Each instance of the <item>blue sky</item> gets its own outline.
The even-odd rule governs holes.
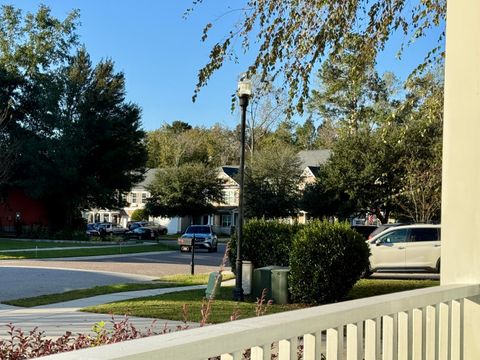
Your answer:
[[[49,6],[55,16],[63,19],[70,10],[76,8],[81,12],[81,25],[78,30],[81,42],[85,45],[95,63],[104,58],[110,58],[114,60],[117,70],[125,72],[127,85],[127,99],[141,106],[143,127],[147,130],[157,129],[165,122],[170,123],[175,120],[181,120],[196,126],[209,126],[219,123],[232,128],[238,121],[238,115],[230,113],[231,95],[235,90],[238,76],[247,66],[251,55],[242,58],[239,64],[229,63],[213,76],[207,87],[202,90],[196,102],[192,103],[191,99],[197,79],[197,72],[208,60],[209,50],[214,40],[219,40],[240,16],[240,12],[228,10],[238,8],[243,1],[233,0],[206,0],[185,19],[181,17],[186,9],[191,7],[193,0],[46,0],[42,1],[30,0],[17,0],[12,4],[25,11],[35,11],[40,3]],[[428,47],[432,46],[432,39],[422,40],[407,50],[401,61],[395,59],[395,54],[399,47],[400,36],[395,36],[388,45],[378,62],[379,71],[391,71],[401,78],[405,78],[416,64],[420,62]],[[214,21],[215,26],[211,42],[201,43],[202,30],[205,24]],[[0,4],[11,4],[12,2],[0,0]]]

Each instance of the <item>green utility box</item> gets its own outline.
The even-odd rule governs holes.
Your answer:
[[[272,294],[271,290],[272,282],[271,283],[272,270],[282,268],[279,266],[269,266],[265,267],[259,268],[253,270],[252,293],[252,298],[261,298],[263,289],[267,289],[265,299],[267,301],[272,299]]]
[[[272,296],[274,303],[279,304],[289,304],[288,282],[288,278],[289,268],[279,268],[271,270],[271,288]]]
[[[206,290],[206,298],[210,300],[213,300],[218,293],[221,285],[222,279],[222,274],[218,272],[211,272],[209,276],[209,278]]]

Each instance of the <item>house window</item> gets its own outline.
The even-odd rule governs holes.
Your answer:
[[[230,227],[232,224],[232,216],[229,214],[225,215],[222,215],[221,217],[221,221],[222,227]]]
[[[234,205],[238,201],[235,190],[225,190],[224,193],[224,203],[227,204]]]
[[[131,203],[136,204],[137,202],[137,194],[135,193],[131,193]]]
[[[147,201],[147,192],[146,194],[145,192],[141,194],[142,200],[141,199],[142,204],[145,204]]]

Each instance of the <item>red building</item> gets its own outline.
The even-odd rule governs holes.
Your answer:
[[[39,226],[48,226],[48,218],[46,208],[43,203],[28,196],[21,189],[10,189],[0,196],[0,230],[7,231],[14,231],[16,223],[20,222],[24,226],[38,225]]]

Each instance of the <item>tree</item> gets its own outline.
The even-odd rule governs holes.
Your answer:
[[[400,142],[404,148],[405,155],[401,160],[405,170],[405,176],[403,180],[403,187],[396,200],[399,208],[399,215],[403,216],[412,221],[426,223],[440,220],[441,199],[443,112],[443,81],[439,71],[425,74],[424,76],[412,78],[407,84],[408,94],[401,111],[409,111],[409,117],[408,126],[404,127],[401,135]]]
[[[315,148],[316,140],[317,133],[313,122],[311,118],[305,120],[304,125],[297,125],[295,132],[295,143],[296,147],[300,150],[311,150]]]
[[[116,208],[121,205],[120,194],[129,191],[132,185],[142,179],[146,157],[146,152],[143,145],[144,134],[140,127],[140,110],[136,105],[125,102],[125,81],[123,73],[115,73],[113,63],[109,61],[101,62],[93,68],[86,50],[80,50],[72,59],[69,65],[54,76],[48,77],[44,80],[33,79],[31,86],[24,91],[23,108],[29,119],[17,123],[13,134],[18,140],[22,155],[17,164],[13,184],[19,186],[33,196],[45,201],[49,208],[52,225],[57,227],[70,226],[74,218],[79,216],[81,210],[94,207],[105,208]]]
[[[249,102],[248,110],[249,116],[247,116],[246,131],[246,147],[252,157],[259,147],[263,139],[271,133],[273,127],[285,118],[285,110],[286,104],[284,92],[280,89],[273,86],[271,82],[266,80],[262,81],[259,77],[254,77],[253,82],[253,96]]]
[[[18,110],[21,93],[28,82],[28,77],[43,72],[49,72],[51,68],[67,63],[69,49],[77,43],[77,36],[74,31],[78,22],[78,12],[74,11],[67,15],[66,19],[61,21],[53,17],[46,6],[40,6],[36,14],[28,14],[24,17],[22,12],[10,5],[2,5],[0,9],[0,42],[1,46],[0,57],[0,186],[8,184],[12,177],[13,169],[19,154],[17,143],[12,136],[11,131],[19,117],[23,116]]]
[[[148,188],[151,193],[151,197],[147,200],[146,209],[153,216],[165,216],[169,217],[180,216],[197,216],[211,213],[214,209],[213,203],[218,203],[223,201],[223,180],[218,178],[218,169],[201,163],[187,163],[176,167],[161,168],[157,174],[154,181]]]
[[[131,216],[131,221],[139,221],[148,220],[148,212],[144,209],[138,209],[134,210]]]
[[[333,155],[322,170],[319,181],[313,187],[308,188],[304,196],[304,208],[315,216],[333,215],[343,217],[345,209],[351,208],[351,214],[373,213],[382,222],[387,222],[392,213],[398,218],[407,218],[412,221],[426,222],[439,219],[440,201],[442,113],[443,94],[441,81],[431,73],[424,76],[412,78],[407,84],[407,93],[404,100],[387,101],[388,106],[378,106],[372,103],[371,112],[375,122],[362,120],[356,131],[352,132],[349,124],[340,123],[338,127],[338,136],[333,146]]]
[[[327,177],[327,183],[330,189],[336,189],[337,195],[347,194],[349,199],[355,206],[355,213],[373,213],[383,223],[387,222],[391,213],[395,208],[395,197],[399,192],[402,186],[403,170],[399,161],[402,154],[402,148],[397,141],[399,135],[395,133],[393,125],[382,139],[383,128],[373,130],[367,127],[362,127],[352,134],[348,128],[343,130],[333,148],[333,153],[322,174]]]
[[[375,69],[375,61],[370,57],[362,59],[359,47],[360,40],[358,36],[352,36],[346,44],[346,48],[342,49],[338,54],[331,54],[323,64],[318,73],[318,78],[320,83],[319,88],[313,90],[308,103],[308,108],[311,113],[320,117],[323,122],[330,122],[334,124],[341,122],[348,124],[352,132],[356,131],[361,123],[368,123],[373,126],[377,121],[381,121],[388,112],[393,110],[396,78],[387,72],[382,79]]]
[[[13,76],[0,67],[0,188],[7,184],[11,177],[12,173],[12,169],[15,162],[16,154],[18,154],[17,144],[13,142],[8,130],[9,128],[12,116],[12,103],[13,95],[20,85],[21,81],[18,76]]]
[[[338,136],[336,127],[331,120],[324,119],[320,125],[317,129],[317,134],[315,142],[315,148],[322,149],[332,149],[336,140]]]
[[[269,146],[260,151],[255,154],[246,170],[245,185],[245,217],[269,218],[286,217],[297,213],[300,192],[301,172],[300,162],[294,149],[283,144],[282,146]]]
[[[307,212],[310,217],[319,219],[335,217],[344,221],[359,210],[354,200],[344,191],[334,184],[329,183],[330,179],[323,174],[323,169],[321,169],[315,182],[311,184],[307,184],[302,193],[300,205],[301,209]]]
[[[175,121],[173,121],[171,125],[167,124],[165,126],[166,130],[174,134],[179,134],[187,131],[192,129],[192,126],[189,124],[188,123],[177,120]]]
[[[3,6],[0,18],[0,42],[5,50],[0,57],[0,67],[5,70],[9,77],[17,77],[21,80],[14,90],[9,92],[10,116],[7,126],[6,138],[17,146],[17,153],[7,185],[21,188],[31,196],[41,200],[48,206],[51,230],[72,226],[82,210],[90,207],[113,208],[121,206],[121,193],[129,190],[132,184],[142,179],[146,155],[143,143],[144,134],[140,127],[140,110],[137,105],[125,102],[125,78],[123,74],[115,72],[113,61],[107,60],[93,66],[85,49],[81,48],[75,52],[76,36],[75,32],[77,13],[71,13],[63,22],[52,17],[48,8],[42,5],[36,14],[27,14],[24,18],[21,12],[10,6]],[[5,88],[3,82],[0,87],[3,94]]]
[[[220,165],[231,165],[238,164],[239,160],[239,154],[240,142],[239,137],[235,131],[222,126],[220,124],[216,124],[211,128],[209,129],[206,135],[207,139],[207,145],[210,163]]]
[[[206,85],[212,74],[230,59],[237,59],[235,52],[237,43],[241,45],[244,52],[250,50],[252,39],[256,42],[257,53],[248,70],[250,75],[259,74],[261,79],[281,80],[288,91],[291,113],[294,107],[301,112],[308,97],[312,71],[330,54],[339,54],[346,46],[352,34],[360,39],[358,46],[360,58],[374,59],[384,48],[391,35],[398,31],[403,33],[408,45],[416,38],[428,35],[431,28],[438,28],[444,24],[446,13],[446,0],[423,1],[419,0],[413,3],[402,0],[347,1],[293,0],[248,0],[243,10],[241,18],[222,40],[214,44],[211,50],[208,63],[199,71],[197,84],[193,98],[195,99],[201,88]],[[437,42],[429,52],[420,67],[423,68],[433,60],[439,59],[443,55],[441,41],[444,36],[443,31]],[[209,22],[204,29],[202,39],[205,42],[213,25]],[[196,4],[203,2],[199,0]]]

